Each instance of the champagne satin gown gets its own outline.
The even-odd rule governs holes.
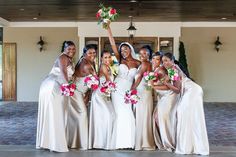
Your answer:
[[[36,149],[43,148],[48,149],[52,151],[61,152],[67,152],[68,150],[66,136],[66,121],[68,102],[68,97],[62,95],[60,89],[60,85],[65,82],[61,72],[60,68],[54,64],[53,68],[49,74],[42,83],[40,89],[39,93],[38,116],[37,128],[36,145]],[[71,78],[75,68],[71,65],[67,67],[68,78]]]
[[[85,94],[88,90],[88,87],[84,85],[84,81],[85,77],[77,77],[76,80],[77,90],[75,90],[75,94],[71,97],[70,98],[70,104],[68,116],[67,135],[68,144],[69,148],[72,148],[82,150],[87,150],[88,148],[88,118],[87,107],[85,103],[83,98]]]
[[[117,83],[117,89],[116,91],[112,93],[112,103],[113,103],[116,115],[116,122],[115,135],[116,133],[115,142],[115,149],[134,148],[135,144],[135,119],[131,104],[126,104],[125,102],[124,95],[125,97],[125,92],[130,89],[134,80],[134,77],[137,71],[137,68],[133,68],[129,69],[125,64],[120,64],[119,67],[118,75],[114,81],[115,82]]]
[[[144,78],[143,77],[140,83],[137,88],[138,93],[140,98],[137,104],[135,104],[136,127],[136,135],[135,146],[135,150],[155,150],[155,145],[153,131],[152,117],[153,111],[153,100],[152,91],[151,89],[147,89],[147,83],[146,83]],[[134,78],[137,79],[137,76]]]
[[[110,97],[105,96],[100,92],[100,88],[97,89],[97,90],[93,92],[91,100],[90,114],[89,133],[89,149],[95,148],[98,149],[105,149],[107,150],[114,149],[115,131],[114,133],[115,123],[115,113],[113,105]],[[106,80],[105,76],[101,76],[100,79],[100,84],[107,81]],[[110,74],[111,81],[113,81],[113,76],[114,75]]]
[[[177,94],[170,90],[156,90],[157,94],[157,104],[154,111],[153,115],[154,119],[154,135],[156,144],[158,148],[158,149],[163,150],[172,151],[175,149],[176,145],[175,137],[176,129],[176,107],[178,100],[178,94]]]
[[[202,88],[184,75],[182,71],[178,67],[179,71],[181,77],[182,75],[182,85],[181,96],[177,109],[177,135],[176,139],[177,143],[176,146],[176,150],[175,152],[179,154],[195,154],[208,155],[209,153],[209,145],[206,127],[205,120],[204,110],[203,105],[203,93]]]

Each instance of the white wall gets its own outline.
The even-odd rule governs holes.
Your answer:
[[[196,80],[196,82],[202,86],[204,91],[204,101],[209,102],[236,102],[236,47],[236,26],[234,27],[216,27],[217,25],[213,27],[186,27],[182,28],[182,33],[181,39],[185,45],[186,54],[190,72],[191,76]],[[214,43],[218,35],[220,36],[220,40],[223,44],[218,53],[214,48]]]
[[[61,52],[61,47],[64,40],[70,40],[74,41],[76,45],[79,45],[77,34],[77,28],[47,28],[39,27],[35,28],[25,27],[5,27],[3,31],[4,35],[4,42],[9,42],[17,44],[17,101],[38,101],[38,93],[41,82],[44,78],[50,71],[53,64],[57,56],[59,56]],[[45,46],[46,50],[44,52],[40,52],[37,45],[40,36],[43,36],[43,38],[46,42]]]

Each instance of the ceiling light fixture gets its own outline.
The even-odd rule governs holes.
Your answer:
[[[128,31],[129,37],[132,38],[134,37],[136,30],[137,30],[133,24],[133,20],[132,22],[133,17],[131,16],[129,16],[130,18],[131,19],[129,28],[127,29]]]

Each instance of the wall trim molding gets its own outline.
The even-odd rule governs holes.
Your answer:
[[[182,22],[182,27],[236,27],[236,22]]]
[[[0,17],[0,25],[8,27],[77,27],[82,24],[82,25],[89,24],[97,24],[97,22],[57,22],[10,22]],[[160,25],[174,25],[182,27],[236,27],[236,22],[136,22],[135,21],[136,25],[139,25],[141,23]],[[130,22],[115,22],[113,23],[127,24]]]
[[[78,22],[10,22],[8,26],[9,27],[78,27]]]

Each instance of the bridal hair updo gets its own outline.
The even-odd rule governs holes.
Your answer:
[[[93,49],[97,50],[97,45],[93,44],[90,44],[86,45],[83,49],[83,57],[89,49]]]
[[[62,45],[61,53],[62,52],[64,52],[67,47],[72,45],[75,46],[74,42],[70,41],[64,41]]]
[[[112,57],[112,53],[111,52],[107,50],[103,50],[101,53],[101,57],[102,59],[103,55],[107,53],[111,55]]]
[[[147,52],[149,56],[149,61],[152,57],[152,55],[153,51],[150,45],[144,45],[143,48],[142,46],[140,50],[145,49],[143,50],[147,50],[145,51]]]
[[[152,53],[152,58],[156,56],[160,56],[160,58],[161,60],[163,56],[163,52],[159,51]]]
[[[169,53],[164,53],[166,54],[162,55],[170,59],[171,61],[175,61],[175,58],[173,54],[168,52]]]

